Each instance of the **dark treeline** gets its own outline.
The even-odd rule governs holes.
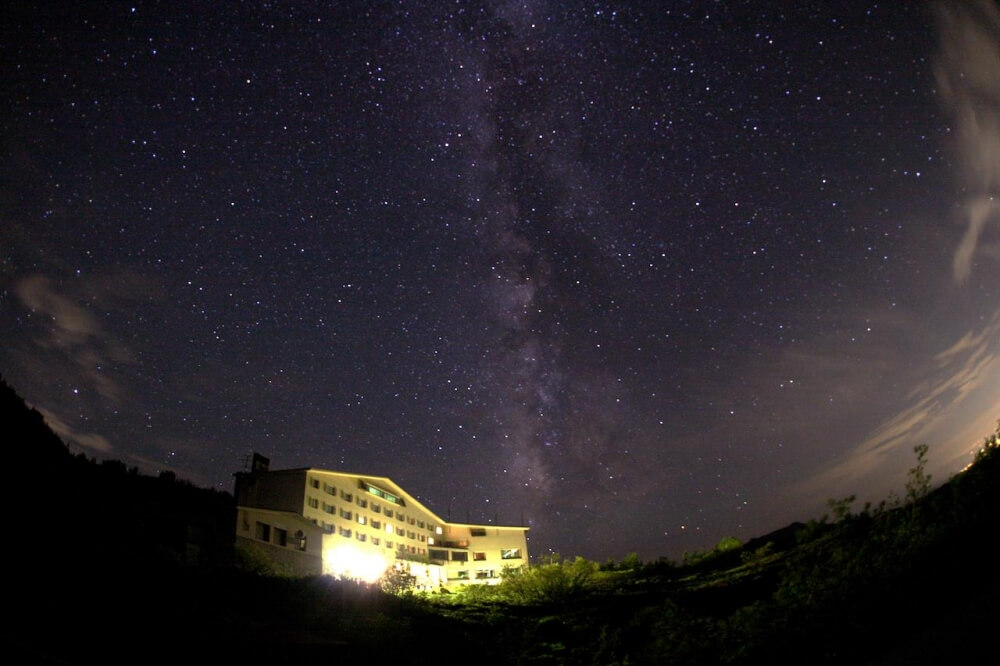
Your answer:
[[[875,506],[855,507],[851,497],[830,501],[831,516],[793,525],[744,544],[725,538],[714,550],[686,555],[682,562],[641,562],[634,554],[617,563],[553,557],[494,587],[470,587],[457,594],[388,594],[376,587],[322,577],[296,579],[262,575],[259,568],[243,566],[233,545],[234,504],[230,494],[195,487],[170,475],[146,476],[121,464],[74,455],[14,391],[0,381],[0,411],[6,442],[8,605],[14,618],[3,626],[5,647],[16,663],[82,663],[129,660],[157,663],[208,657],[251,663],[298,663],[314,659],[405,659],[407,663],[438,663],[456,658],[503,664],[921,664],[986,662],[992,655],[992,608],[1000,590],[992,537],[1000,516],[1000,458],[996,434],[989,436],[972,466],[935,489],[925,471],[927,448],[920,445],[903,494]]]

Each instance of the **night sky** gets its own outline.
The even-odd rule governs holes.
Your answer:
[[[678,556],[731,535],[744,539],[826,512],[826,500],[857,493],[859,503],[902,493],[914,446],[927,443],[934,482],[962,469],[1000,415],[1000,70],[1000,11],[996,2],[614,2],[401,0],[396,2],[14,3],[0,23],[0,372],[76,451],[226,490],[253,450],[271,457],[273,468],[310,466],[391,477],[445,519],[531,525],[529,551],[603,558]]]

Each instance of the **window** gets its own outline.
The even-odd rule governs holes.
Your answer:
[[[467,562],[468,560],[468,553],[464,551],[451,551],[451,557],[452,561]]]
[[[347,493],[343,491],[341,491],[341,498],[344,500],[348,502],[352,502],[353,500],[353,494],[351,493]]]
[[[434,545],[435,543],[435,541],[433,537],[428,537],[427,539],[427,543],[430,545]]]
[[[417,520],[417,526],[422,529],[425,528],[425,523],[423,520],[419,520],[418,522]]]
[[[484,552],[474,552],[473,555],[473,559],[476,561],[485,561],[486,559],[486,553]]]
[[[396,528],[396,532],[397,536],[405,536],[405,530],[402,528]]]
[[[319,479],[314,478],[310,478],[310,487],[317,489],[320,487],[320,483]]]
[[[411,525],[413,525],[416,523],[416,519],[412,517],[409,517],[407,522]]]
[[[365,525],[367,522],[367,517],[361,514],[357,514],[357,520],[358,524]]]
[[[485,569],[480,569],[476,571],[476,579],[480,580],[496,578],[496,574],[493,570]]]
[[[374,536],[371,539],[371,543],[376,546],[380,545],[380,537]]]
[[[394,514],[392,509],[386,508],[385,511],[385,517],[388,518],[392,518]]]
[[[323,505],[323,511],[330,514],[334,514],[335,512],[335,507],[332,505],[328,504],[324,502]]]
[[[415,532],[411,531],[407,531],[406,536],[410,539],[414,539],[416,536]]]
[[[308,506],[311,508],[319,508],[319,501],[318,499],[313,497],[309,497],[308,500]]]
[[[394,541],[388,540],[385,543],[385,547],[391,549],[392,549],[394,545],[393,542]]]
[[[447,551],[438,549],[429,549],[429,555],[430,559],[439,560],[448,560]]]
[[[335,527],[333,524],[329,524],[323,521],[322,525],[322,529],[325,534],[333,534]]]
[[[270,525],[257,521],[255,527],[255,538],[259,540],[269,542],[270,540]]]
[[[328,494],[333,495],[335,496],[337,492],[336,488],[328,484],[324,483],[323,486],[324,491]]]
[[[375,514],[381,513],[382,509],[381,505],[378,504],[372,501],[371,505],[371,509]]]
[[[287,546],[287,530],[280,528],[275,527],[274,530],[274,543],[279,546]]]
[[[460,570],[456,572],[456,579],[461,580],[469,580],[469,570]]]
[[[443,534],[443,530],[441,526],[435,526],[434,529],[435,534],[439,535]]]
[[[341,536],[346,538],[350,538],[352,534],[352,530],[348,528],[338,527],[338,532]]]
[[[372,528],[377,529],[381,529],[382,525],[380,520],[373,520],[375,519],[371,520],[371,524]]]
[[[387,491],[365,482],[361,482],[361,487],[368,492],[393,504],[402,504],[401,499],[395,495]]]
[[[358,541],[365,542],[367,539],[367,535],[363,533],[359,532],[355,534]]]
[[[357,503],[359,507],[363,508],[367,508],[367,500],[366,500],[359,496],[357,499]]]
[[[394,529],[392,525],[388,523],[386,523],[385,528],[385,532],[390,535],[394,534]]]
[[[470,535],[474,537],[486,536],[486,528],[470,528]]]
[[[406,517],[404,514],[397,512],[397,517],[400,522],[404,522],[406,521]]]
[[[522,557],[520,549],[501,549],[501,559],[507,560],[512,559],[521,559]]]
[[[420,534],[419,536],[418,534],[418,539],[420,542],[424,542],[426,541],[426,537],[424,535]]]
[[[352,520],[353,516],[352,512],[341,508],[339,513],[341,517],[347,520]]]

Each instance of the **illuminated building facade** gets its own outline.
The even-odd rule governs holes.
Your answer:
[[[237,543],[244,547],[252,545],[277,566],[295,575],[327,574],[370,581],[376,580],[390,567],[404,568],[416,577],[418,587],[426,589],[469,584],[496,584],[505,567],[519,568],[528,565],[526,527],[451,523],[440,518],[390,479],[310,468],[269,471],[266,459],[255,454],[252,471],[236,474],[237,523],[236,528]]]

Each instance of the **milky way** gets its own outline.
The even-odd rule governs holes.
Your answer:
[[[824,513],[829,497],[878,501],[902,489],[915,445],[927,443],[935,482],[962,468],[1000,415],[1000,303],[993,278],[1000,253],[1000,11],[995,3],[531,2],[244,3],[230,9],[139,2],[54,10],[16,2],[0,29],[3,98],[0,218],[0,372],[75,450],[227,490],[253,450],[270,456],[274,467],[312,466],[392,477],[445,518],[530,524],[530,551],[603,557],[678,555],[732,535],[744,539]]]

